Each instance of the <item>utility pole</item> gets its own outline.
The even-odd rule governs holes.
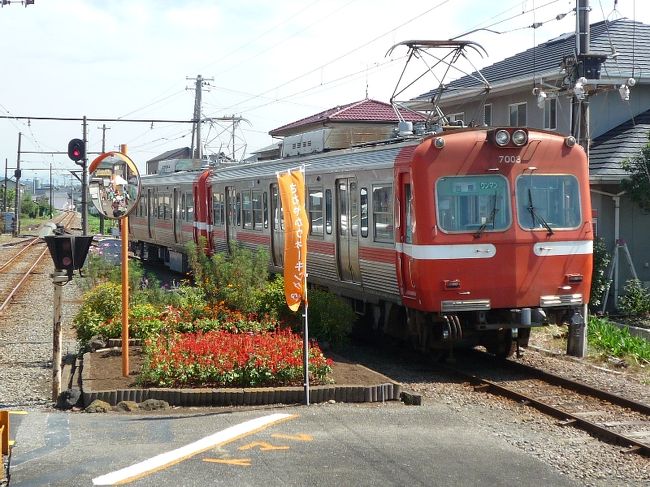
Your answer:
[[[202,91],[203,87],[210,87],[209,82],[214,80],[213,78],[205,79],[200,74],[195,78],[191,78],[187,77],[186,80],[195,80],[195,98],[192,135],[191,150],[191,156],[202,161],[202,150],[201,131],[202,117],[201,113],[202,95]],[[195,141],[196,143],[196,150],[195,147]]]
[[[589,0],[576,0],[576,51],[579,64],[582,57],[590,54],[590,36],[589,13],[590,9]],[[577,141],[584,148],[588,158],[589,156],[590,135],[589,129],[589,97],[585,96],[578,100],[577,110],[573,113],[578,114]]]
[[[96,127],[101,130],[102,130],[102,153],[106,152],[105,151],[106,134],[106,130],[110,130],[110,127],[107,127],[105,123],[100,127]],[[105,220],[104,216],[102,212],[99,212],[100,225],[100,229],[99,230],[101,235],[102,233],[103,236],[105,229]]]
[[[81,200],[82,208],[82,235],[88,235],[88,224],[87,217],[88,219],[87,196],[88,164],[87,153],[87,119],[85,115],[83,118],[83,131],[84,153],[82,171],[82,202]]]
[[[20,167],[21,145],[22,134],[23,133],[19,132],[18,137],[18,142],[17,159],[16,168],[14,173],[16,180],[15,201],[14,212],[15,210],[14,221],[13,236],[16,237],[20,234],[20,183],[21,171]]]
[[[53,188],[52,167],[52,163],[50,163],[49,170],[49,176],[50,184],[49,182],[50,190],[49,207],[49,211],[50,219],[54,218],[53,217]]]
[[[3,205],[3,212],[7,212],[7,185],[8,179],[7,181],[8,175],[8,160],[9,159],[5,158],[5,165],[4,180],[4,184]]]

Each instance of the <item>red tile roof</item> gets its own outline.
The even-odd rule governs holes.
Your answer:
[[[332,122],[366,122],[397,123],[399,120],[393,108],[390,104],[370,99],[366,99],[341,106],[335,107],[274,129],[269,132],[270,136],[284,135],[288,132],[292,132],[301,127],[319,123]],[[414,122],[423,121],[427,118],[423,115],[400,109],[400,113],[404,120]]]

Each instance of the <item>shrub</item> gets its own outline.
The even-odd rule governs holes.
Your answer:
[[[346,342],[349,338],[353,325],[356,320],[356,314],[349,304],[337,296],[328,292],[316,289],[310,289],[308,295],[308,300],[309,306],[308,310],[309,330],[309,336],[322,341],[327,341],[333,346],[339,345]]]
[[[596,311],[602,304],[603,296],[609,283],[606,273],[611,260],[611,256],[607,251],[605,241],[601,238],[594,239],[593,258],[593,268],[591,288],[589,305],[592,311]]]
[[[109,338],[106,334],[110,332],[102,325],[103,323],[121,314],[121,287],[114,283],[107,282],[100,284],[83,295],[83,303],[73,321],[73,325],[76,330],[78,339],[84,344],[93,336],[97,335]]]
[[[628,280],[624,289],[624,295],[620,297],[618,304],[619,310],[624,314],[630,316],[647,317],[650,313],[650,293],[647,288],[644,287],[640,280],[636,279]]]
[[[276,274],[261,292],[258,297],[258,313],[261,315],[267,315],[273,319],[279,320],[292,326],[296,326],[300,324],[301,320],[301,313],[291,311],[286,303],[284,288],[284,279],[282,274]]]

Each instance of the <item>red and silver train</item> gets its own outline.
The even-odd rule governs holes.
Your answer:
[[[540,130],[507,127],[498,129],[462,128],[389,142],[323,153],[196,171],[143,177],[143,195],[129,221],[133,248],[145,259],[161,259],[174,270],[186,270],[185,245],[205,236],[210,252],[225,252],[233,242],[253,248],[263,246],[271,252],[270,271],[281,272],[283,261],[283,227],[276,173],[303,164],[305,168],[307,211],[310,221],[308,245],[308,282],[351,300],[358,312],[366,315],[374,329],[408,340],[425,350],[481,345],[500,356],[512,353],[516,344],[526,346],[531,327],[550,323],[583,323],[583,308],[589,299],[592,265],[592,229],[587,157],[574,138]]]

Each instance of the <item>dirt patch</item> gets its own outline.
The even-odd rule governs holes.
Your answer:
[[[85,391],[104,391],[122,389],[142,388],[136,383],[144,359],[144,355],[139,347],[130,347],[129,352],[129,375],[125,378],[122,373],[122,356],[120,350],[116,350],[97,352],[85,355],[84,362],[83,386]],[[393,380],[360,364],[330,353],[326,355],[333,360],[331,379],[338,385],[372,386],[392,382]]]

